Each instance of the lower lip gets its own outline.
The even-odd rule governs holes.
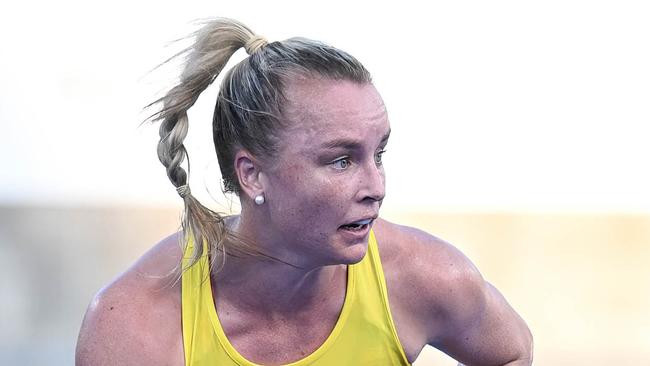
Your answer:
[[[370,224],[364,224],[360,229],[354,230],[350,230],[342,228],[339,228],[338,231],[346,237],[353,240],[358,240],[365,239],[369,233],[370,228]]]

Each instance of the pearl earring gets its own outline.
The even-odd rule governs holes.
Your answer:
[[[265,199],[263,195],[262,194],[255,196],[254,200],[257,205],[262,205],[265,201]]]

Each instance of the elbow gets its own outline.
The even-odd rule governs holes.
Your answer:
[[[505,364],[504,366],[531,366],[533,362],[534,341],[532,333],[526,324],[522,321],[522,330],[520,340],[520,347],[519,356],[514,360]]]
[[[522,364],[524,365],[532,365],[533,360],[534,346],[534,341],[532,333],[529,328],[525,325],[526,343],[527,347],[526,347],[523,361],[526,361]]]

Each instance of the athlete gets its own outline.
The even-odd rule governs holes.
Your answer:
[[[162,107],[153,117],[161,123],[158,156],[185,205],[182,231],[165,238],[93,298],[84,319],[77,344],[76,361],[78,366],[125,365],[407,365],[415,361],[425,345],[432,345],[465,365],[530,365],[532,361],[532,336],[526,324],[462,253],[451,245],[420,230],[381,219],[378,214],[385,194],[385,176],[382,159],[391,131],[386,108],[365,67],[349,54],[320,42],[299,38],[270,43],[237,21],[220,18],[208,22],[196,33],[194,44],[185,51],[185,65],[178,84],[157,102]],[[233,53],[243,47],[249,55],[224,75],[213,116],[213,136],[225,189],[240,196],[241,214],[223,217],[201,205],[191,194],[186,171],[181,165],[188,156],[183,144],[188,128],[187,112],[202,92],[218,76]]]

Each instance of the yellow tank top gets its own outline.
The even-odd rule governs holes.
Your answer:
[[[368,250],[363,260],[353,265],[348,265],[346,296],[339,318],[331,333],[322,345],[311,354],[287,366],[320,365],[410,365],[400,344],[390,312],[385,281],[374,232],[370,231]],[[224,332],[216,312],[212,295],[207,256],[204,255],[197,263],[186,271],[182,277],[182,320],[185,361],[186,366],[219,366],[226,365],[255,366],[258,365],[247,360],[231,345]],[[186,256],[191,252],[193,243],[189,241]]]

